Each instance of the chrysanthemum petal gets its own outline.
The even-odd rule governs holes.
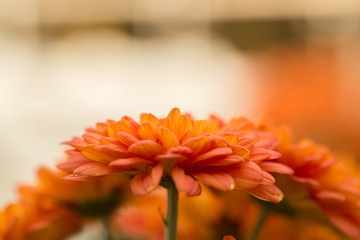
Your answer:
[[[261,184],[266,185],[271,185],[275,183],[275,178],[269,173],[265,171],[262,171],[263,179],[262,178]]]
[[[235,134],[229,133],[225,132],[227,133],[223,133],[219,136],[222,136],[225,140],[226,138],[227,142],[231,145],[235,145],[238,144],[238,138]]]
[[[269,149],[274,149],[279,143],[279,141],[277,137],[274,133],[270,132],[260,131],[258,134],[258,141],[256,141],[254,145],[257,147]]]
[[[151,122],[147,122],[147,123],[142,124],[138,130],[138,133],[141,138],[145,140],[145,139],[149,139],[155,141],[157,140],[155,133],[156,129],[156,125],[155,124]]]
[[[240,145],[248,149],[248,148],[252,148],[254,144],[256,141],[257,140],[251,137],[239,137],[238,140],[238,145]]]
[[[312,178],[298,177],[300,176],[291,175],[291,178],[296,181],[302,183],[308,183],[314,186],[319,186],[320,183],[316,180]]]
[[[126,146],[130,146],[134,143],[138,141],[138,139],[134,136],[133,135],[123,131],[121,131],[116,133],[115,138],[120,141],[120,142]]]
[[[228,141],[223,137],[216,135],[211,135],[209,136],[208,137],[208,138],[212,143],[214,145],[217,147],[228,147],[230,145]]]
[[[256,164],[250,161],[246,161],[235,167],[232,167],[229,172],[232,177],[234,178],[235,182],[235,188],[239,190],[249,189],[253,188],[257,186],[262,182],[264,177],[263,176],[261,168]]]
[[[118,121],[115,126],[114,131],[115,136],[118,132],[126,132],[130,134],[132,134],[131,128],[130,125],[130,121],[125,119],[121,119],[123,120]]]
[[[175,133],[179,140],[183,135],[184,133],[193,128],[192,122],[191,121],[189,117],[185,115],[181,115],[178,122],[178,125],[175,131],[176,131]]]
[[[279,152],[263,148],[254,148],[253,150],[252,148],[250,159],[252,161],[258,163],[262,162],[264,160],[270,160],[279,158],[281,155]]]
[[[107,154],[116,158],[123,158],[130,157],[130,155],[124,147],[119,145],[109,144],[100,144],[102,145],[95,146],[94,149],[103,153]]]
[[[337,227],[347,234],[347,235],[352,237],[355,238],[360,238],[360,229],[357,221],[353,221],[350,217],[344,214],[341,214],[337,212],[333,211],[327,211],[327,215],[332,223]]]
[[[315,194],[316,198],[317,198],[325,200],[332,200],[339,201],[343,201],[347,198],[342,194],[337,192],[329,191],[321,191]]]
[[[87,158],[93,160],[97,162],[108,163],[117,158],[112,155],[107,153],[100,150],[95,149],[96,146],[93,145],[89,145],[82,150],[82,155]]]
[[[175,166],[172,170],[172,178],[179,192],[180,191],[184,192],[189,196],[195,196],[200,195],[201,191],[201,188],[199,183],[192,177],[186,174],[185,173],[183,169],[176,167]]]
[[[165,151],[163,147],[159,144],[151,140],[140,140],[129,147],[128,151],[131,153],[135,154],[140,157],[150,160],[152,160],[158,155],[164,152]]]
[[[141,169],[146,169],[146,168],[149,163],[150,162],[142,158],[131,157],[133,158],[125,158],[117,159],[113,161],[108,165],[112,167],[114,167],[113,166],[122,168]]]
[[[58,164],[57,167],[60,169],[64,170],[68,170],[72,171],[77,168],[85,164],[87,164],[93,162],[93,161],[86,158],[79,152],[78,153],[77,151],[78,155],[73,155],[69,156],[69,159],[65,161]]]
[[[148,174],[144,172],[140,172],[142,173],[139,173],[133,177],[130,183],[131,191],[132,189],[133,194],[138,195],[146,195],[148,192],[146,188],[143,183],[145,178],[148,177]]]
[[[223,191],[227,191],[232,190],[235,188],[235,184],[234,180],[229,174],[221,172],[210,172],[208,173],[193,173],[192,175],[197,178],[204,183],[210,186],[218,189]]]
[[[214,161],[210,161],[207,163],[209,167],[220,166],[232,165],[233,164],[242,162],[246,161],[241,157],[236,155],[230,155],[225,157]]]
[[[148,122],[152,122],[156,124],[157,126],[159,123],[159,119],[152,114],[151,113],[147,114],[144,113],[140,115],[140,124],[146,123]]]
[[[72,175],[74,174],[70,175],[69,175],[62,178],[64,180],[79,181],[86,181],[94,179],[94,177],[90,176]]]
[[[111,174],[117,171],[115,169],[110,167],[107,164],[94,162],[93,163],[89,163],[81,166],[75,169],[73,173],[74,173],[74,175],[93,176],[103,176]]]
[[[166,128],[161,127],[156,131],[156,135],[157,137],[160,141],[162,145],[166,150],[171,148],[176,147],[179,145],[179,141],[176,136],[173,132]]]
[[[276,162],[270,162],[264,161],[266,162],[262,162],[258,165],[265,171],[270,172],[274,172],[284,174],[292,174],[295,172],[291,168],[283,164]]]
[[[89,132],[84,134],[83,133],[82,138],[89,144],[99,144],[99,141],[102,137],[103,139],[103,136],[99,134],[90,132],[89,134]]]
[[[189,147],[193,151],[191,155],[194,156],[196,156],[205,152],[209,151],[211,144],[210,140],[205,136],[198,136],[189,139],[183,143],[183,145]]]
[[[282,200],[284,196],[280,189],[279,189],[274,185],[260,185],[255,188],[247,190],[247,192],[256,197],[265,201],[269,201],[271,202],[278,203]]]
[[[231,146],[230,146],[234,153],[235,154],[239,156],[243,157],[243,158],[248,160],[250,157],[250,150],[240,145],[233,145]]]
[[[203,161],[208,160],[214,158],[225,156],[231,154],[232,154],[232,149],[227,147],[223,147],[225,148],[216,148],[205,153],[197,156],[194,161],[195,162]]]
[[[163,172],[163,168],[161,163],[160,162],[157,166],[153,167],[150,174],[143,172],[136,175],[134,177],[131,181],[131,188],[132,192],[136,195],[143,195],[147,194],[153,190],[159,185]]]
[[[87,144],[83,139],[78,137],[74,137],[72,140],[65,142],[62,143],[65,144],[69,145],[73,147],[77,150],[81,151]]]
[[[168,153],[181,154],[179,155],[187,156],[191,154],[192,154],[193,150],[191,148],[184,146],[179,145],[179,146],[169,149]]]

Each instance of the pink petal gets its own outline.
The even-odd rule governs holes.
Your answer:
[[[192,149],[192,156],[196,156],[205,152],[209,151],[211,146],[211,141],[205,136],[196,136],[198,137],[193,137],[187,140],[183,143],[183,145]]]
[[[283,164],[275,162],[270,162],[264,161],[266,162],[261,162],[259,165],[264,171],[269,172],[274,172],[284,174],[292,174],[295,172],[291,168]]]
[[[191,148],[185,146],[181,146],[182,145],[169,149],[168,153],[181,154],[179,155],[187,156],[191,154],[193,153],[191,152],[193,152]]]
[[[94,177],[88,176],[73,175],[69,175],[62,178],[64,180],[79,181],[86,181],[94,179]]]
[[[271,185],[275,183],[275,179],[272,175],[265,171],[262,171],[263,178],[261,184],[266,185]]]
[[[85,164],[91,163],[94,161],[87,159],[81,155],[81,157],[76,158],[72,158],[68,160],[58,164],[57,165],[58,168],[64,170],[68,170],[72,171],[77,168]]]
[[[316,180],[311,178],[301,177],[293,175],[291,175],[291,177],[294,181],[302,183],[308,183],[312,185],[317,187],[318,185],[319,187],[319,182]]]
[[[253,189],[247,190],[247,192],[256,197],[262,200],[271,202],[278,203],[282,200],[284,196],[280,189],[279,189],[274,185],[260,185]]]
[[[238,144],[236,145],[240,145],[248,149],[253,147],[254,144],[256,140],[254,139],[256,138],[246,137],[240,137],[242,138],[238,138]]]
[[[224,137],[216,135],[211,135],[208,137],[211,142],[217,146],[215,147],[228,147],[230,144],[229,143]]]
[[[138,158],[134,157],[132,158],[123,158],[112,161],[109,165],[109,166],[113,167],[119,167],[124,168],[124,170],[128,169],[128,171],[133,170],[142,169],[146,169],[149,163],[150,162],[142,158]]]
[[[158,164],[158,165],[153,168],[152,169],[150,174],[143,172],[136,175],[134,177],[131,181],[130,185],[133,193],[136,195],[145,195],[152,191],[153,190],[159,185],[163,172],[163,168],[161,163]]]
[[[335,211],[327,211],[327,215],[332,223],[341,230],[349,236],[353,237],[354,238],[360,238],[360,234],[359,221],[354,220],[350,217],[349,216],[334,212]]]
[[[221,157],[232,154],[232,149],[227,147],[223,148],[216,148],[205,153],[196,157],[194,161],[196,161],[195,162],[208,160],[214,158]]]
[[[65,144],[66,144],[71,146],[80,151],[87,145],[88,145],[83,139],[78,137],[74,137],[71,141],[65,142],[62,143]]]
[[[254,188],[260,184],[263,180],[263,172],[260,167],[256,164],[250,161],[246,161],[242,163],[235,167],[231,167],[228,171],[229,174],[234,178],[235,182],[235,188],[239,190],[249,189]]]
[[[320,199],[327,200],[333,200],[340,201],[344,201],[346,198],[343,194],[335,192],[329,191],[321,191],[317,193],[316,192],[316,197]]]
[[[220,190],[225,191],[233,190],[235,187],[234,179],[228,174],[220,172],[214,172],[210,173],[193,173],[192,175],[197,178],[204,183],[212,187],[216,188]]]
[[[115,169],[110,167],[106,164],[94,162],[93,163],[89,163],[81,166],[74,170],[73,174],[75,175],[90,176],[103,176],[111,174],[118,171]]]
[[[88,132],[88,133],[83,134],[82,136],[85,141],[89,144],[99,144],[99,140],[105,136],[95,133]]]
[[[108,144],[104,145],[99,145],[95,147],[94,148],[94,149],[104,153],[112,156],[115,158],[124,158],[131,157],[131,154],[128,153],[127,149],[126,149],[121,146],[112,144]]]
[[[184,170],[180,168],[174,167],[172,170],[172,178],[179,192],[180,191],[185,192],[189,196],[196,196],[201,194],[201,188],[199,183],[192,177],[186,174],[185,174]]]
[[[252,150],[251,148],[251,153],[250,160],[256,163],[259,163],[265,160],[271,160],[279,158],[281,155],[279,152],[267,149],[261,148],[253,148]]]

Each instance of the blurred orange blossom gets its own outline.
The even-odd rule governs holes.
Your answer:
[[[123,237],[127,239],[137,239],[160,240],[164,238],[163,233],[163,223],[160,215],[157,209],[160,211],[166,210],[166,193],[165,189],[157,189],[148,195],[139,197],[131,197],[121,206],[116,211],[112,218],[113,222],[112,227],[115,236]],[[212,226],[218,220],[219,214],[224,210],[223,201],[212,193],[207,187],[202,186],[203,191],[200,197],[194,198],[189,198],[184,193],[180,194],[179,213],[178,239],[211,239],[213,232]]]
[[[39,192],[37,188],[30,186],[22,186],[19,188],[20,198],[17,203],[9,204],[4,210],[0,212],[0,239],[7,240],[37,240],[60,239],[66,238],[80,230],[82,224],[79,215],[71,209],[55,201],[45,194]]]

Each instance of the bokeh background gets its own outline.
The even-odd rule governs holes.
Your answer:
[[[15,185],[33,181],[36,168],[40,165],[52,166],[61,159],[63,148],[59,143],[81,134],[84,128],[109,118],[118,119],[124,114],[136,118],[141,112],[150,112],[164,117],[175,105],[199,118],[215,113],[227,119],[233,116],[245,115],[253,119],[268,117],[280,123],[292,126],[297,138],[307,136],[332,147],[335,151],[360,158],[360,2],[356,0],[328,1],[292,0],[256,0],[250,1],[220,0],[205,1],[125,0],[62,1],[48,0],[0,0],[0,206],[15,200]]]

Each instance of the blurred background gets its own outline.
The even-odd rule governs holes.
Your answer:
[[[224,0],[176,1],[154,0],[94,1],[16,0],[10,1],[0,0],[0,197],[1,206],[15,199],[15,185],[33,180],[36,168],[40,165],[52,166],[61,159],[63,148],[59,143],[81,134],[84,128],[109,118],[118,120],[123,114],[136,118],[141,112],[150,112],[163,117],[176,106],[200,119],[214,113],[226,118],[244,115],[254,119],[261,117],[270,117],[280,124],[292,125],[297,139],[306,136],[330,146],[336,151],[360,158],[360,2],[356,0],[328,1],[292,0],[260,0],[246,1]]]

